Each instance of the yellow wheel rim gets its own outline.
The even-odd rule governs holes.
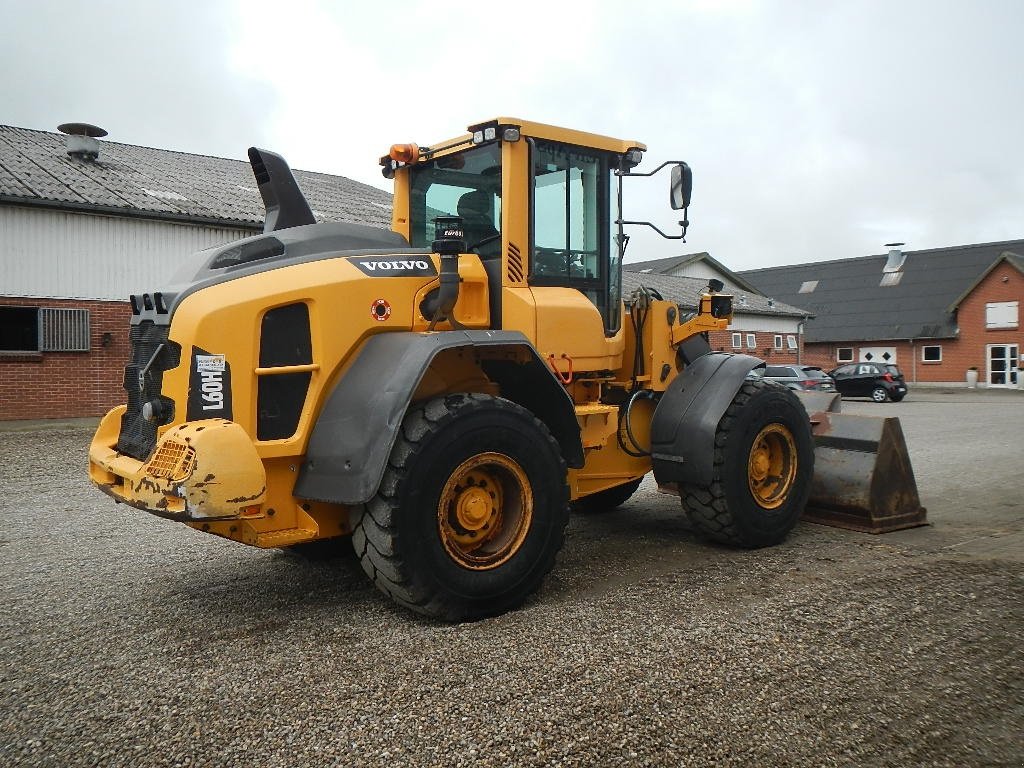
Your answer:
[[[491,452],[477,455],[460,464],[451,475],[442,490],[438,504],[438,525],[441,541],[447,553],[462,566],[474,570],[485,570],[495,568],[506,562],[519,551],[530,527],[534,508],[532,492],[527,476],[517,462],[502,454]]]
[[[750,452],[748,464],[748,481],[751,494],[758,505],[765,509],[775,509],[784,503],[793,485],[796,475],[798,462],[795,442],[791,431],[781,424],[773,423],[763,428],[754,441]]]

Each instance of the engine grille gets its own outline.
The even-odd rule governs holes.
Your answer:
[[[117,451],[141,460],[146,460],[155,446],[158,426],[173,421],[173,402],[160,397],[163,371],[178,366],[180,359],[180,347],[168,340],[169,326],[155,323],[150,320],[143,320],[137,324],[133,324],[130,331],[131,359],[125,370],[123,385],[127,393],[127,408],[122,417]],[[164,400],[165,407],[159,423],[149,421],[142,417],[142,404],[159,399]],[[146,373],[140,386],[139,374],[145,369]]]

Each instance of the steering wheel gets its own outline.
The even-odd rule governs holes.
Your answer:
[[[501,235],[502,234],[498,233],[480,240],[467,247],[467,252],[475,252],[476,249],[493,241],[500,239]]]

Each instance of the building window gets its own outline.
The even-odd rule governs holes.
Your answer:
[[[836,352],[836,359],[838,363],[851,362],[854,360],[854,352],[853,348],[845,348],[839,347]]]
[[[39,352],[38,307],[14,307],[6,306],[0,308],[0,351],[7,352]]]
[[[777,350],[781,350],[783,347],[783,336],[780,334],[775,334],[774,337],[774,348]]]
[[[942,362],[942,348],[940,345],[922,346],[922,362]]]
[[[731,336],[731,342],[733,348],[738,349],[742,347],[742,334],[738,332],[734,332]]]
[[[51,352],[90,351],[90,317],[88,309],[70,309],[27,307],[0,307],[0,352]]]
[[[1008,302],[994,302],[986,304],[986,329],[1016,329],[1018,326],[1018,301],[1010,301]]]
[[[786,340],[787,346],[789,350],[797,350],[797,340],[795,335],[790,334],[786,336]]]
[[[756,349],[756,334],[748,333],[746,336],[746,344],[748,349]]]

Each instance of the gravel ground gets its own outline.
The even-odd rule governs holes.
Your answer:
[[[739,552],[701,544],[682,521],[676,499],[658,494],[650,482],[620,511],[571,521],[565,551],[543,590],[524,609],[490,620],[455,627],[432,623],[403,612],[375,591],[351,558],[309,563],[289,553],[256,551],[111,503],[85,481],[84,454],[91,430],[69,425],[0,434],[0,764],[54,766],[587,765],[980,766],[1024,764],[1024,649],[1024,513],[1019,475],[1024,455],[1024,398],[915,395],[897,406],[853,402],[845,411],[902,416],[932,527],[874,537],[802,523],[787,542],[770,550]]]

